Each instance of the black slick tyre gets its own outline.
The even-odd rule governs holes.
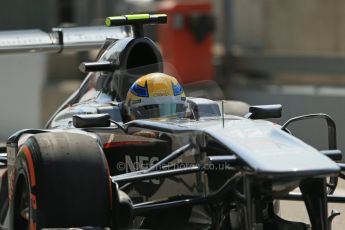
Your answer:
[[[14,182],[14,192],[13,197],[10,203],[10,228],[16,230],[27,229],[56,228],[85,227],[85,226],[104,227],[110,227],[111,209],[111,189],[108,166],[103,151],[95,139],[83,134],[59,132],[57,133],[48,133],[38,134],[30,137],[20,149],[18,153],[15,166],[16,170]]]

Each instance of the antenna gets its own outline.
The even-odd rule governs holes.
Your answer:
[[[222,123],[224,129],[224,100],[222,100]]]

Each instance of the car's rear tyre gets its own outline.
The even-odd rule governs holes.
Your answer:
[[[82,227],[86,226],[105,227],[110,226],[111,210],[111,189],[108,166],[102,150],[96,140],[84,134],[68,133],[47,133],[35,135],[29,138],[19,150],[16,161],[16,168],[14,194],[11,202],[10,219],[10,224],[13,229],[30,229],[53,228]]]

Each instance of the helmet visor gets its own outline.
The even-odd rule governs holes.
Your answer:
[[[132,109],[133,115],[134,113],[136,119],[142,119],[157,118],[166,117],[177,118],[181,118],[184,116],[186,108],[185,104],[167,103],[163,104],[159,104],[145,105],[138,107]]]

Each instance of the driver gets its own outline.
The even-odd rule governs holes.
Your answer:
[[[125,107],[128,115],[128,120],[143,119],[168,117],[182,117],[187,106],[184,90],[175,78],[166,74],[160,73],[151,73],[141,77],[134,82],[128,91],[125,103]]]

